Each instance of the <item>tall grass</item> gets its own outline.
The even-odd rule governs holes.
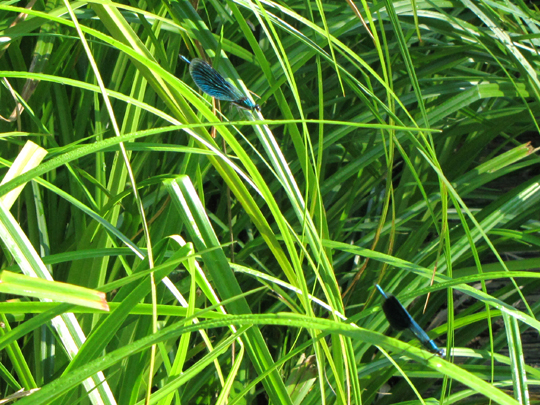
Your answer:
[[[540,375],[520,338],[528,328],[540,332],[540,302],[533,297],[540,286],[539,260],[540,160],[537,155],[540,91],[540,13],[534,4],[520,1],[308,2],[210,1],[195,2],[46,2],[1,4],[1,160],[5,180],[0,186],[0,225],[2,276],[0,385],[4,398],[23,388],[21,404],[358,404],[488,402],[503,404],[530,403]],[[199,92],[178,54],[205,59],[263,108],[261,113],[231,108]],[[411,336],[390,331],[375,284],[397,297],[448,353],[444,360],[423,349]],[[13,272],[49,280],[42,283],[15,284]],[[52,280],[100,291],[64,289]]]

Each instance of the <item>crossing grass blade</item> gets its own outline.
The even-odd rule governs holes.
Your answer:
[[[530,144],[538,135],[538,36],[535,29],[540,19],[525,1],[465,2],[466,7],[449,9],[446,2],[356,2],[372,36],[350,9],[320,2],[258,2],[227,0],[220,2],[63,2],[49,8],[25,8],[2,2],[2,84],[20,92],[17,102],[9,91],[1,92],[1,116],[9,117],[17,103],[26,104],[19,123],[0,121],[0,166],[5,173],[24,145],[23,134],[49,153],[40,164],[0,185],[0,196],[27,182],[7,213],[15,219],[5,239],[27,234],[26,264],[3,246],[1,268],[20,273],[42,260],[56,280],[106,292],[114,313],[105,316],[92,309],[77,310],[66,320],[88,332],[86,343],[74,360],[65,355],[73,349],[55,329],[43,327],[57,312],[34,315],[26,305],[50,305],[46,303],[21,303],[17,316],[5,315],[12,327],[0,342],[23,343],[22,356],[12,356],[3,368],[28,390],[31,377],[42,390],[23,403],[134,404],[150,392],[159,405],[206,402],[289,404],[301,396],[302,405],[360,403],[366,404],[419,400],[415,393],[446,403],[479,395],[498,403],[518,403],[499,389],[526,400],[538,378],[524,334],[540,331],[540,303],[526,303],[540,288],[536,273],[539,253],[540,161]],[[145,259],[149,246],[141,236],[143,220],[135,202],[128,171],[136,175],[154,246],[161,246],[154,272],[167,265],[179,251],[170,235],[183,235],[189,244],[196,240],[195,227],[216,239],[203,238],[195,252],[209,280],[198,284],[197,297],[183,265],[171,272],[187,302],[206,308],[211,301],[202,286],[215,287],[215,299],[224,300],[263,281],[273,291],[245,297],[251,314],[231,310],[232,320],[197,324],[221,352],[210,352],[189,328],[173,335],[152,332],[149,307],[138,309],[150,301],[139,284],[151,272]],[[377,283],[396,292],[412,319],[402,315],[408,328],[427,341],[420,326],[432,318],[437,325],[428,334],[446,334],[456,365],[407,343],[382,335],[389,325],[371,287]],[[202,204],[182,215],[162,180],[187,175]],[[199,92],[251,110],[245,116],[257,124],[223,122],[184,82]],[[188,326],[171,291],[158,283],[159,323],[163,328]],[[314,355],[316,379],[310,390],[288,385],[299,356]],[[177,57],[192,44],[220,66],[189,61],[196,78],[186,77],[189,67]],[[241,360],[230,327],[239,322],[261,325],[238,334],[248,344]],[[255,105],[239,77],[264,100],[266,124],[255,120]],[[143,382],[150,376],[148,346],[156,343],[160,354],[151,386]],[[73,19],[66,16],[69,3],[90,46],[84,57]],[[111,115],[102,103],[110,96],[122,138],[111,138]],[[106,381],[95,391],[80,382],[101,371]],[[432,292],[425,317],[410,299]],[[118,141],[126,142],[133,170],[118,155]],[[203,125],[215,127],[226,148],[221,151]],[[340,297],[358,274],[358,282],[345,302]],[[503,329],[491,326],[503,313],[510,315]],[[106,91],[95,85],[96,72],[105,79]],[[496,280],[488,291],[479,289],[482,280]],[[272,326],[275,314],[286,312],[282,324]],[[389,352],[395,363],[380,355],[374,344]],[[234,256],[224,247],[234,234]],[[392,396],[378,396],[384,386],[391,386]],[[23,84],[33,82],[35,90],[25,94]],[[218,362],[224,377],[220,380],[213,362]],[[421,29],[422,45],[411,28]],[[416,129],[430,126],[433,135]],[[238,271],[239,266],[250,269],[250,275]],[[227,202],[233,217],[229,228]],[[434,286],[427,287],[435,268]],[[512,375],[521,378],[512,388]],[[100,72],[89,68],[92,59]],[[264,339],[254,339],[257,328]]]

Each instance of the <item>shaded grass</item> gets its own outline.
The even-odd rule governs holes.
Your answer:
[[[13,318],[2,384],[4,394],[12,393],[15,381],[26,388],[44,387],[20,403],[140,403],[219,403],[269,401],[273,403],[373,403],[390,383],[392,395],[381,397],[376,403],[394,403],[430,396],[446,403],[478,393],[499,403],[528,403],[530,380],[537,380],[519,336],[527,326],[538,330],[538,303],[525,300],[537,289],[539,178],[536,145],[539,92],[536,30],[540,17],[523,3],[379,2],[359,9],[372,35],[346,4],[312,2],[263,3],[209,1],[197,6],[184,2],[121,5],[96,2],[36,5],[26,19],[9,28],[20,7],[1,5],[3,37],[8,37],[0,63],[2,116],[9,117],[15,104],[8,82],[26,105],[14,121],[3,124],[2,165],[10,167],[25,139],[9,132],[18,131],[50,152],[48,157],[33,169],[0,186],[0,196],[30,181],[10,212],[4,208],[1,221],[21,224],[2,232],[3,267],[28,273],[37,266],[57,280],[106,291],[114,304],[112,314],[80,314],[65,318],[67,332],[42,327],[57,313],[53,308],[29,321]],[[377,283],[400,298],[421,326],[432,324],[433,332],[460,361],[458,365],[428,355],[416,346],[380,334],[388,328],[372,285]],[[239,88],[259,94],[262,114],[215,106],[208,97],[197,93],[185,65],[178,63],[178,53],[207,59]],[[140,302],[185,307],[184,318],[156,311],[152,317],[138,312]],[[231,320],[214,319],[192,324],[200,309],[223,302]],[[512,375],[513,387],[508,396],[494,382]],[[82,334],[89,338],[85,344],[67,341]],[[266,292],[242,296],[264,284]],[[505,328],[493,327],[502,315]],[[80,383],[104,371],[82,388]],[[430,293],[425,313],[423,295]],[[33,81],[36,90],[22,89]],[[147,349],[156,344],[155,358]],[[89,43],[83,51],[81,34]]]

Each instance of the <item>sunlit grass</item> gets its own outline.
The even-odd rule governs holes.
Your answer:
[[[29,139],[49,153],[0,185],[0,197],[12,201],[1,209],[2,269],[51,279],[107,293],[110,313],[24,298],[0,307],[5,328],[0,330],[2,395],[41,387],[18,404],[125,404],[160,403],[386,404],[410,401],[448,403],[478,395],[500,404],[529,403],[530,383],[540,377],[520,339],[527,328],[539,329],[539,304],[528,299],[538,291],[540,180],[536,150],[540,101],[538,11],[522,3],[430,2],[355,3],[363,19],[346,2],[258,2],[199,2],[196,10],[190,2],[34,4],[28,11],[18,3],[2,4],[1,129],[3,177]],[[262,108],[260,112],[231,108],[199,92],[179,54],[205,59]],[[390,331],[375,284],[399,298],[414,318],[449,355],[442,359],[423,350],[414,337]]]

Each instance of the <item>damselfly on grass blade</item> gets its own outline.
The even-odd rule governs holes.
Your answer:
[[[260,111],[260,106],[254,103],[239,90],[229,82],[207,62],[201,59],[196,58],[191,61],[182,55],[179,55],[180,58],[189,64],[190,75],[197,86],[205,93],[219,100],[229,101],[242,108],[252,110]]]
[[[422,329],[396,297],[386,294],[381,287],[377,283],[376,287],[385,299],[383,306],[383,310],[388,321],[393,328],[397,330],[403,330],[407,329],[410,330],[426,349],[444,358],[445,350],[439,348],[432,339],[430,339],[426,332]]]

